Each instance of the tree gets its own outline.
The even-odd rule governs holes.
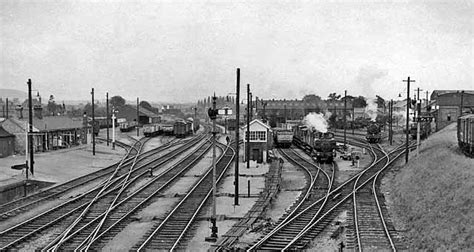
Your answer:
[[[342,95],[338,95],[335,93],[330,93],[328,97],[330,101],[334,101],[338,100],[341,96]]]
[[[360,96],[356,98],[353,101],[353,106],[359,108],[365,108],[367,106],[367,102],[365,98],[366,97]]]
[[[310,95],[306,95],[303,97],[303,101],[313,103],[319,103],[321,101],[321,97],[318,96],[314,94],[308,94]]]
[[[113,107],[117,107],[124,106],[126,102],[125,99],[120,96],[114,96],[110,98],[110,103]]]
[[[144,108],[149,110],[153,110],[153,108],[150,104],[149,102],[145,101],[141,101],[139,104],[140,106]]]

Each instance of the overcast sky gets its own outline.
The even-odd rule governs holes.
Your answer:
[[[314,93],[325,98],[332,92],[343,94],[346,88],[351,95],[380,96],[395,99],[400,92],[406,92],[406,84],[401,81],[409,76],[417,82],[412,87],[430,91],[437,89],[473,89],[473,36],[474,14],[472,1],[330,1],[225,1],[42,1],[1,0],[0,5],[0,42],[1,54],[0,87],[27,91],[26,80],[31,77],[34,88],[44,97],[54,94],[59,100],[78,99],[89,99],[91,87],[95,88],[97,97],[105,96],[105,92],[132,100],[139,96],[141,100],[176,102],[196,101],[215,92],[219,95],[235,92],[236,68],[241,68],[241,89],[244,94],[246,83],[250,83],[254,95],[265,99],[274,98],[301,99],[305,94]]]

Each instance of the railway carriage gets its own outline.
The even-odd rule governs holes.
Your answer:
[[[474,135],[473,137],[474,131],[474,114],[468,114],[470,115],[465,115],[458,118],[457,128],[457,132],[458,144],[460,148],[466,155],[470,157],[474,157]]]
[[[173,135],[173,131],[174,127],[172,123],[165,123],[161,125],[162,129],[162,133],[165,135]]]

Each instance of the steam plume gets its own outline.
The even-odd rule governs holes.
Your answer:
[[[314,113],[314,112],[305,116],[305,117],[303,120],[304,125],[305,125],[310,128],[313,128],[320,132],[325,133],[326,133],[328,128],[328,124],[323,114],[321,113]]]

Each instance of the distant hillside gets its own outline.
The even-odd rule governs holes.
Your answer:
[[[22,100],[26,99],[28,95],[26,92],[12,89],[0,89],[0,98],[4,99],[7,98],[11,99],[16,98]]]

